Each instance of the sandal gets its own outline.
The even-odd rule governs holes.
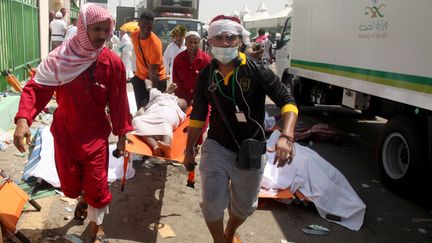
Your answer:
[[[87,218],[88,203],[84,201],[80,200],[77,205],[75,209],[74,214],[75,219],[77,219],[83,221]]]
[[[96,226],[97,225],[93,222],[91,222],[91,229],[93,233],[96,235],[92,237],[92,242],[95,243],[109,243],[108,239],[107,239],[104,230],[103,232],[103,227],[102,225]]]
[[[101,234],[103,235],[98,235],[93,238],[92,241],[94,243],[109,243],[108,239],[106,238],[105,234]]]

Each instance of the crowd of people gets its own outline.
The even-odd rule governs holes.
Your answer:
[[[15,121],[17,125],[14,136],[14,144],[22,152],[26,150],[25,143],[30,143],[30,127],[34,118],[41,112],[55,92],[58,105],[51,128],[54,139],[56,166],[63,192],[66,196],[80,199],[75,211],[75,217],[81,219],[90,218],[92,242],[107,242],[102,224],[111,199],[107,178],[107,159],[108,137],[112,133],[118,136],[117,149],[120,156],[126,155],[125,146],[127,134],[132,133],[142,137],[152,150],[155,156],[169,157],[172,131],[186,119],[185,111],[188,106],[192,106],[184,162],[186,171],[194,170],[197,144],[201,142],[203,134],[207,132],[207,138],[201,147],[201,159],[199,166],[202,182],[202,199],[200,206],[214,243],[240,242],[235,230],[256,210],[259,189],[265,163],[265,151],[256,151],[261,157],[256,165],[245,168],[238,165],[238,157],[244,144],[251,140],[265,144],[264,124],[265,110],[265,97],[269,96],[279,108],[283,121],[282,134],[276,143],[274,163],[281,167],[289,163],[293,157],[294,130],[298,112],[294,99],[287,88],[269,68],[255,58],[271,63],[272,58],[268,41],[262,32],[258,39],[263,48],[262,56],[254,56],[253,48],[246,50],[246,55],[238,49],[243,45],[248,45],[249,33],[242,25],[239,18],[221,15],[215,17],[209,25],[208,33],[209,53],[202,51],[200,47],[201,35],[180,25],[169,31],[173,41],[163,53],[161,41],[153,31],[154,15],[146,10],[139,17],[139,29],[131,32],[121,31],[118,43],[112,52],[106,43],[113,42],[114,20],[104,8],[91,4],[84,4],[81,8],[78,19],[72,19],[69,28],[64,20],[65,10],[54,13],[50,25],[51,51],[37,68],[36,74],[24,87]],[[133,119],[129,110],[126,88],[127,79],[132,83],[137,108],[142,110]],[[225,228],[223,218],[225,208],[230,214]]]

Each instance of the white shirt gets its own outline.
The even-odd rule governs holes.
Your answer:
[[[73,37],[77,34],[77,26],[72,25],[66,32],[66,34],[64,38],[65,42],[66,41],[72,38]]]
[[[119,47],[120,56],[125,66],[126,70],[126,76],[128,79],[133,77],[134,75],[132,69],[132,57],[133,47],[131,39],[128,34],[124,34],[121,38],[121,41]]]
[[[119,46],[121,41],[120,40],[116,35],[113,35],[110,40],[112,43],[112,49],[114,52],[115,53],[119,56],[120,56]]]
[[[171,74],[169,75],[172,76],[172,68],[174,60],[174,59],[178,53],[179,53],[186,49],[184,42],[182,44],[180,48],[178,46],[175,42],[171,42],[167,47],[164,53],[164,55],[163,59],[167,74]],[[172,77],[170,77],[171,82],[172,81]]]
[[[273,44],[269,38],[267,38],[264,42],[263,49],[264,47],[264,51],[262,57],[264,59],[270,59],[270,55],[269,50],[272,45]]]
[[[67,26],[65,22],[61,19],[55,19],[50,23],[51,33],[51,41],[63,41],[65,32],[67,30]]]

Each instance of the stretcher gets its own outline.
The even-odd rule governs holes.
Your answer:
[[[159,157],[163,159],[175,161],[181,163],[183,162],[185,155],[184,151],[185,151],[187,140],[187,136],[190,117],[190,114],[192,110],[192,107],[189,107],[186,111],[186,117],[184,121],[173,131],[173,137],[171,147],[171,157]],[[131,157],[130,155],[131,153],[140,155],[158,157],[154,155],[152,149],[138,136],[131,134],[127,139],[126,150],[129,155],[124,158],[124,168],[122,181],[121,186],[121,191],[123,191],[125,183],[125,177],[128,163]],[[188,176],[187,185],[194,188],[194,171],[190,171]]]
[[[28,238],[19,231],[17,230],[16,225],[19,219],[23,209],[26,203],[29,202],[37,211],[41,211],[41,206],[37,202],[32,199],[20,188],[16,184],[0,171],[0,223],[2,231],[5,236],[13,235],[21,241],[25,243],[30,242]]]
[[[311,201],[298,190],[297,189],[294,193],[288,188],[283,190],[279,190],[276,192],[267,192],[266,190],[262,189],[260,191],[258,197],[260,199],[286,199],[293,200],[296,204],[300,204],[306,206],[311,202]]]
[[[159,157],[167,160],[177,161],[176,162],[182,163],[184,158],[184,151],[186,147],[187,135],[190,117],[190,114],[192,109],[190,106],[186,111],[186,118],[183,123],[180,124],[173,132],[173,137],[171,146],[171,150],[172,156],[168,158],[166,157]],[[151,156],[158,157],[153,154],[152,149],[138,136],[134,135],[130,135],[128,138],[128,142],[126,146],[126,152],[132,153],[140,155]]]

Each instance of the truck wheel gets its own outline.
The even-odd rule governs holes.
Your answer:
[[[377,161],[378,161],[381,174],[387,187],[395,191],[402,191],[408,188],[420,178],[422,168],[425,163],[421,160],[425,157],[422,156],[423,146],[421,136],[412,121],[405,117],[400,116],[389,120],[385,126],[381,134],[378,145]]]

